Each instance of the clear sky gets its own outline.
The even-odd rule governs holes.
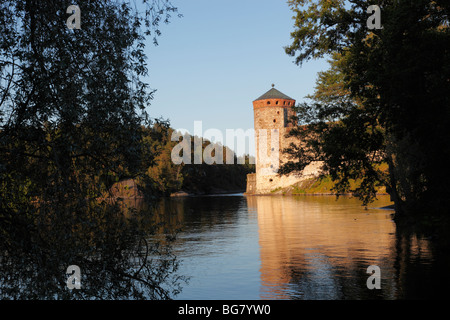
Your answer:
[[[194,121],[202,121],[202,131],[212,128],[220,129],[225,137],[225,129],[249,129],[254,127],[252,101],[270,89],[273,82],[277,89],[300,102],[313,91],[317,72],[326,69],[328,64],[323,60],[311,61],[300,67],[293,63],[293,58],[285,53],[283,47],[291,44],[290,33],[293,29],[293,14],[285,0],[172,0],[173,5],[177,6],[183,17],[173,16],[170,24],[161,26],[162,35],[158,38],[159,46],[154,46],[149,39],[147,49],[149,76],[147,80],[151,88],[157,89],[149,111],[151,117],[162,117],[170,120],[171,126],[175,129],[186,129],[192,134],[194,130]],[[226,141],[222,141],[226,145],[231,145]]]

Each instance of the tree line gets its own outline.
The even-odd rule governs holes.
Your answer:
[[[172,160],[173,149],[180,142],[171,140],[174,129],[170,127],[168,122],[162,121],[157,121],[153,125],[145,127],[142,142],[145,149],[145,158],[153,160],[146,163],[137,177],[138,185],[149,194],[166,196],[179,191],[184,191],[191,194],[206,194],[228,192],[243,192],[246,188],[246,178],[247,174],[255,171],[255,167],[251,160],[249,155],[244,155],[244,164],[237,164],[237,157],[234,153],[234,164],[226,164],[227,147],[200,137],[193,137],[187,134],[181,137],[191,145],[190,163],[175,164]],[[204,161],[194,162],[195,153],[194,138],[201,139],[202,155],[206,148],[211,151],[211,158],[215,158],[217,153],[223,157],[219,164],[215,163],[209,164]]]

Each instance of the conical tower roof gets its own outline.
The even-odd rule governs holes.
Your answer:
[[[271,89],[258,98],[253,101],[255,101],[269,99],[278,99],[295,100],[290,97],[284,94],[278,90],[273,87]]]

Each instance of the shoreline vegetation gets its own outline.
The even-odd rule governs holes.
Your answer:
[[[219,143],[215,143],[201,137],[202,156],[205,151],[210,152],[212,157],[216,158],[220,155],[224,156],[222,164],[208,164],[204,162],[197,164],[195,151],[194,140],[201,140],[197,136],[183,135],[183,141],[191,141],[191,164],[182,163],[176,165],[172,160],[173,148],[180,142],[171,140],[174,129],[170,128],[168,122],[156,122],[149,126],[141,127],[142,135],[140,146],[144,160],[131,170],[126,171],[121,175],[97,177],[103,191],[99,196],[98,200],[115,199],[131,199],[144,198],[150,201],[163,197],[172,197],[192,195],[206,195],[228,193],[245,192],[247,174],[255,172],[255,165],[251,163],[250,155],[243,155],[244,163],[237,165],[226,164],[226,156],[230,153],[228,148]],[[234,163],[238,163],[238,157],[234,154]]]
[[[356,196],[356,194],[351,192],[336,192],[335,190],[336,184],[329,175],[322,175],[316,177],[308,178],[292,185],[288,187],[281,187],[273,189],[270,193],[264,194],[247,194],[250,195],[332,195],[336,196],[337,195],[342,196],[347,195],[352,196]],[[389,195],[384,186],[379,186],[376,191],[376,195]],[[350,183],[350,190],[355,190],[360,183],[360,181],[351,180]]]
[[[173,164],[172,153],[179,141],[172,141],[171,137],[175,130],[164,124],[158,123],[151,127],[147,127],[144,131],[145,136],[143,140],[145,151],[154,155],[154,161],[141,169],[140,175],[136,176],[136,182],[144,194],[160,196],[178,196],[188,194],[198,195],[231,192],[244,192],[246,188],[246,175],[255,171],[255,165],[251,163],[250,155],[243,155],[244,164],[234,165],[226,164],[226,157],[231,151],[220,143],[215,143],[201,137],[202,156],[206,152],[216,160],[222,155],[222,164],[208,164],[203,161],[197,165],[195,140],[200,140],[197,136],[183,135],[183,141],[190,141],[191,145],[190,163]],[[238,162],[238,158],[234,153],[234,163]]]

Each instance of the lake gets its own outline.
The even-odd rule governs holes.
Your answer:
[[[188,276],[190,280],[175,299],[199,300],[216,299],[271,299],[412,299],[443,297],[439,291],[447,286],[448,280],[443,281],[448,265],[447,254],[439,253],[428,238],[412,232],[399,230],[392,218],[393,211],[381,208],[390,204],[389,196],[382,196],[366,210],[357,199],[349,197],[319,196],[245,196],[241,194],[232,194],[217,196],[184,197],[164,199],[160,206],[168,223],[182,228],[174,245],[175,253],[182,262],[179,273]],[[367,283],[372,274],[367,272],[368,266],[377,266],[380,272],[378,277],[380,289],[369,289]],[[375,284],[377,274],[369,281]]]

